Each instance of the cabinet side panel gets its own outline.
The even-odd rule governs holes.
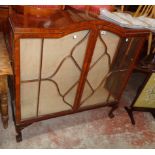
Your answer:
[[[106,84],[106,88],[111,91],[112,95],[119,99],[120,98],[118,98],[122,92],[121,91],[124,84],[124,81],[126,78],[131,65],[133,64],[135,57],[137,53],[137,50],[140,43],[141,45],[141,40],[143,40],[144,39],[139,37],[135,37],[133,38],[123,38],[121,42],[120,46],[118,50],[118,54],[117,54],[116,58],[111,67],[111,71],[112,73],[109,77]]]

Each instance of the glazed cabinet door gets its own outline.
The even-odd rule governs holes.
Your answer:
[[[81,99],[80,108],[92,106],[104,103],[108,101],[114,101],[114,97],[110,95],[109,91],[104,87],[106,80],[109,74],[111,64],[115,55],[120,38],[119,36],[107,31],[100,31],[100,33],[97,39],[96,44],[92,58],[90,65],[88,74],[84,89],[83,94]],[[110,43],[113,42],[113,44]]]
[[[77,31],[79,32],[72,33],[60,38],[32,38],[20,39],[20,92],[21,116],[22,120],[31,118],[35,118],[43,115],[50,114],[65,111],[72,110],[79,80],[83,63],[84,58],[88,40],[89,36],[89,30]]]
[[[138,52],[137,47],[138,47],[140,42],[141,42],[141,38],[122,38],[116,34],[113,33],[108,31],[100,31],[96,44],[93,56],[90,65],[88,74],[83,93],[79,107],[82,108],[91,107],[93,106],[104,105],[108,103],[118,102],[123,86],[128,75],[128,70],[129,72],[130,67],[133,62],[137,52]]]

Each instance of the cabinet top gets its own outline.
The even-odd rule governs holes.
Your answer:
[[[97,19],[97,18],[86,15],[86,14],[73,9],[68,9],[64,10],[60,10],[55,13],[54,13],[49,17],[41,17],[29,16],[25,16],[18,14],[14,14],[10,15],[9,19],[11,24],[12,28],[16,30],[22,29],[24,30],[31,29],[35,30],[36,29],[40,30],[42,29],[46,30],[48,29],[52,30],[57,29],[61,30],[61,29],[69,27],[72,25],[77,25],[77,23],[81,23],[91,21],[96,21]]]
[[[60,10],[55,13],[54,13],[49,17],[45,18],[29,16],[25,16],[18,14],[14,14],[10,15],[9,20],[9,22],[14,32],[15,33],[19,33],[26,34],[24,33],[34,34],[38,33],[38,35],[44,33],[66,34],[72,31],[76,31],[84,29],[106,29],[111,30],[114,32],[119,33],[120,31],[120,35],[129,33],[133,35],[134,33],[137,34],[141,34],[145,35],[149,31],[147,30],[140,30],[126,29],[119,26],[113,23],[103,20],[98,19],[83,12],[73,9],[69,8],[65,10]]]

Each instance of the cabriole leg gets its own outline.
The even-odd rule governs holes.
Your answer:
[[[114,104],[110,105],[111,109],[109,112],[108,116],[111,118],[115,117],[114,116],[113,112],[118,108],[118,103],[112,103]]]
[[[20,132],[18,132],[16,136],[16,140],[17,142],[21,142],[22,140],[22,133]]]
[[[16,142],[21,142],[22,140],[22,135],[21,128],[20,127],[16,127],[16,131],[17,133],[16,138]]]

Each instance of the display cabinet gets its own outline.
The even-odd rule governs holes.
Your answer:
[[[32,123],[50,118],[74,113],[90,109],[106,106],[110,106],[111,108],[108,116],[113,117],[113,111],[118,107],[120,98],[136,62],[144,42],[149,34],[149,30],[134,30],[122,28],[109,22],[92,17],[78,11],[69,9],[65,9],[51,15],[50,17],[44,18],[29,17],[21,15],[10,15],[8,26],[6,29],[6,41],[12,63],[14,75],[12,79],[10,77],[10,86],[15,123],[17,134],[17,142],[22,140],[21,130]]]

